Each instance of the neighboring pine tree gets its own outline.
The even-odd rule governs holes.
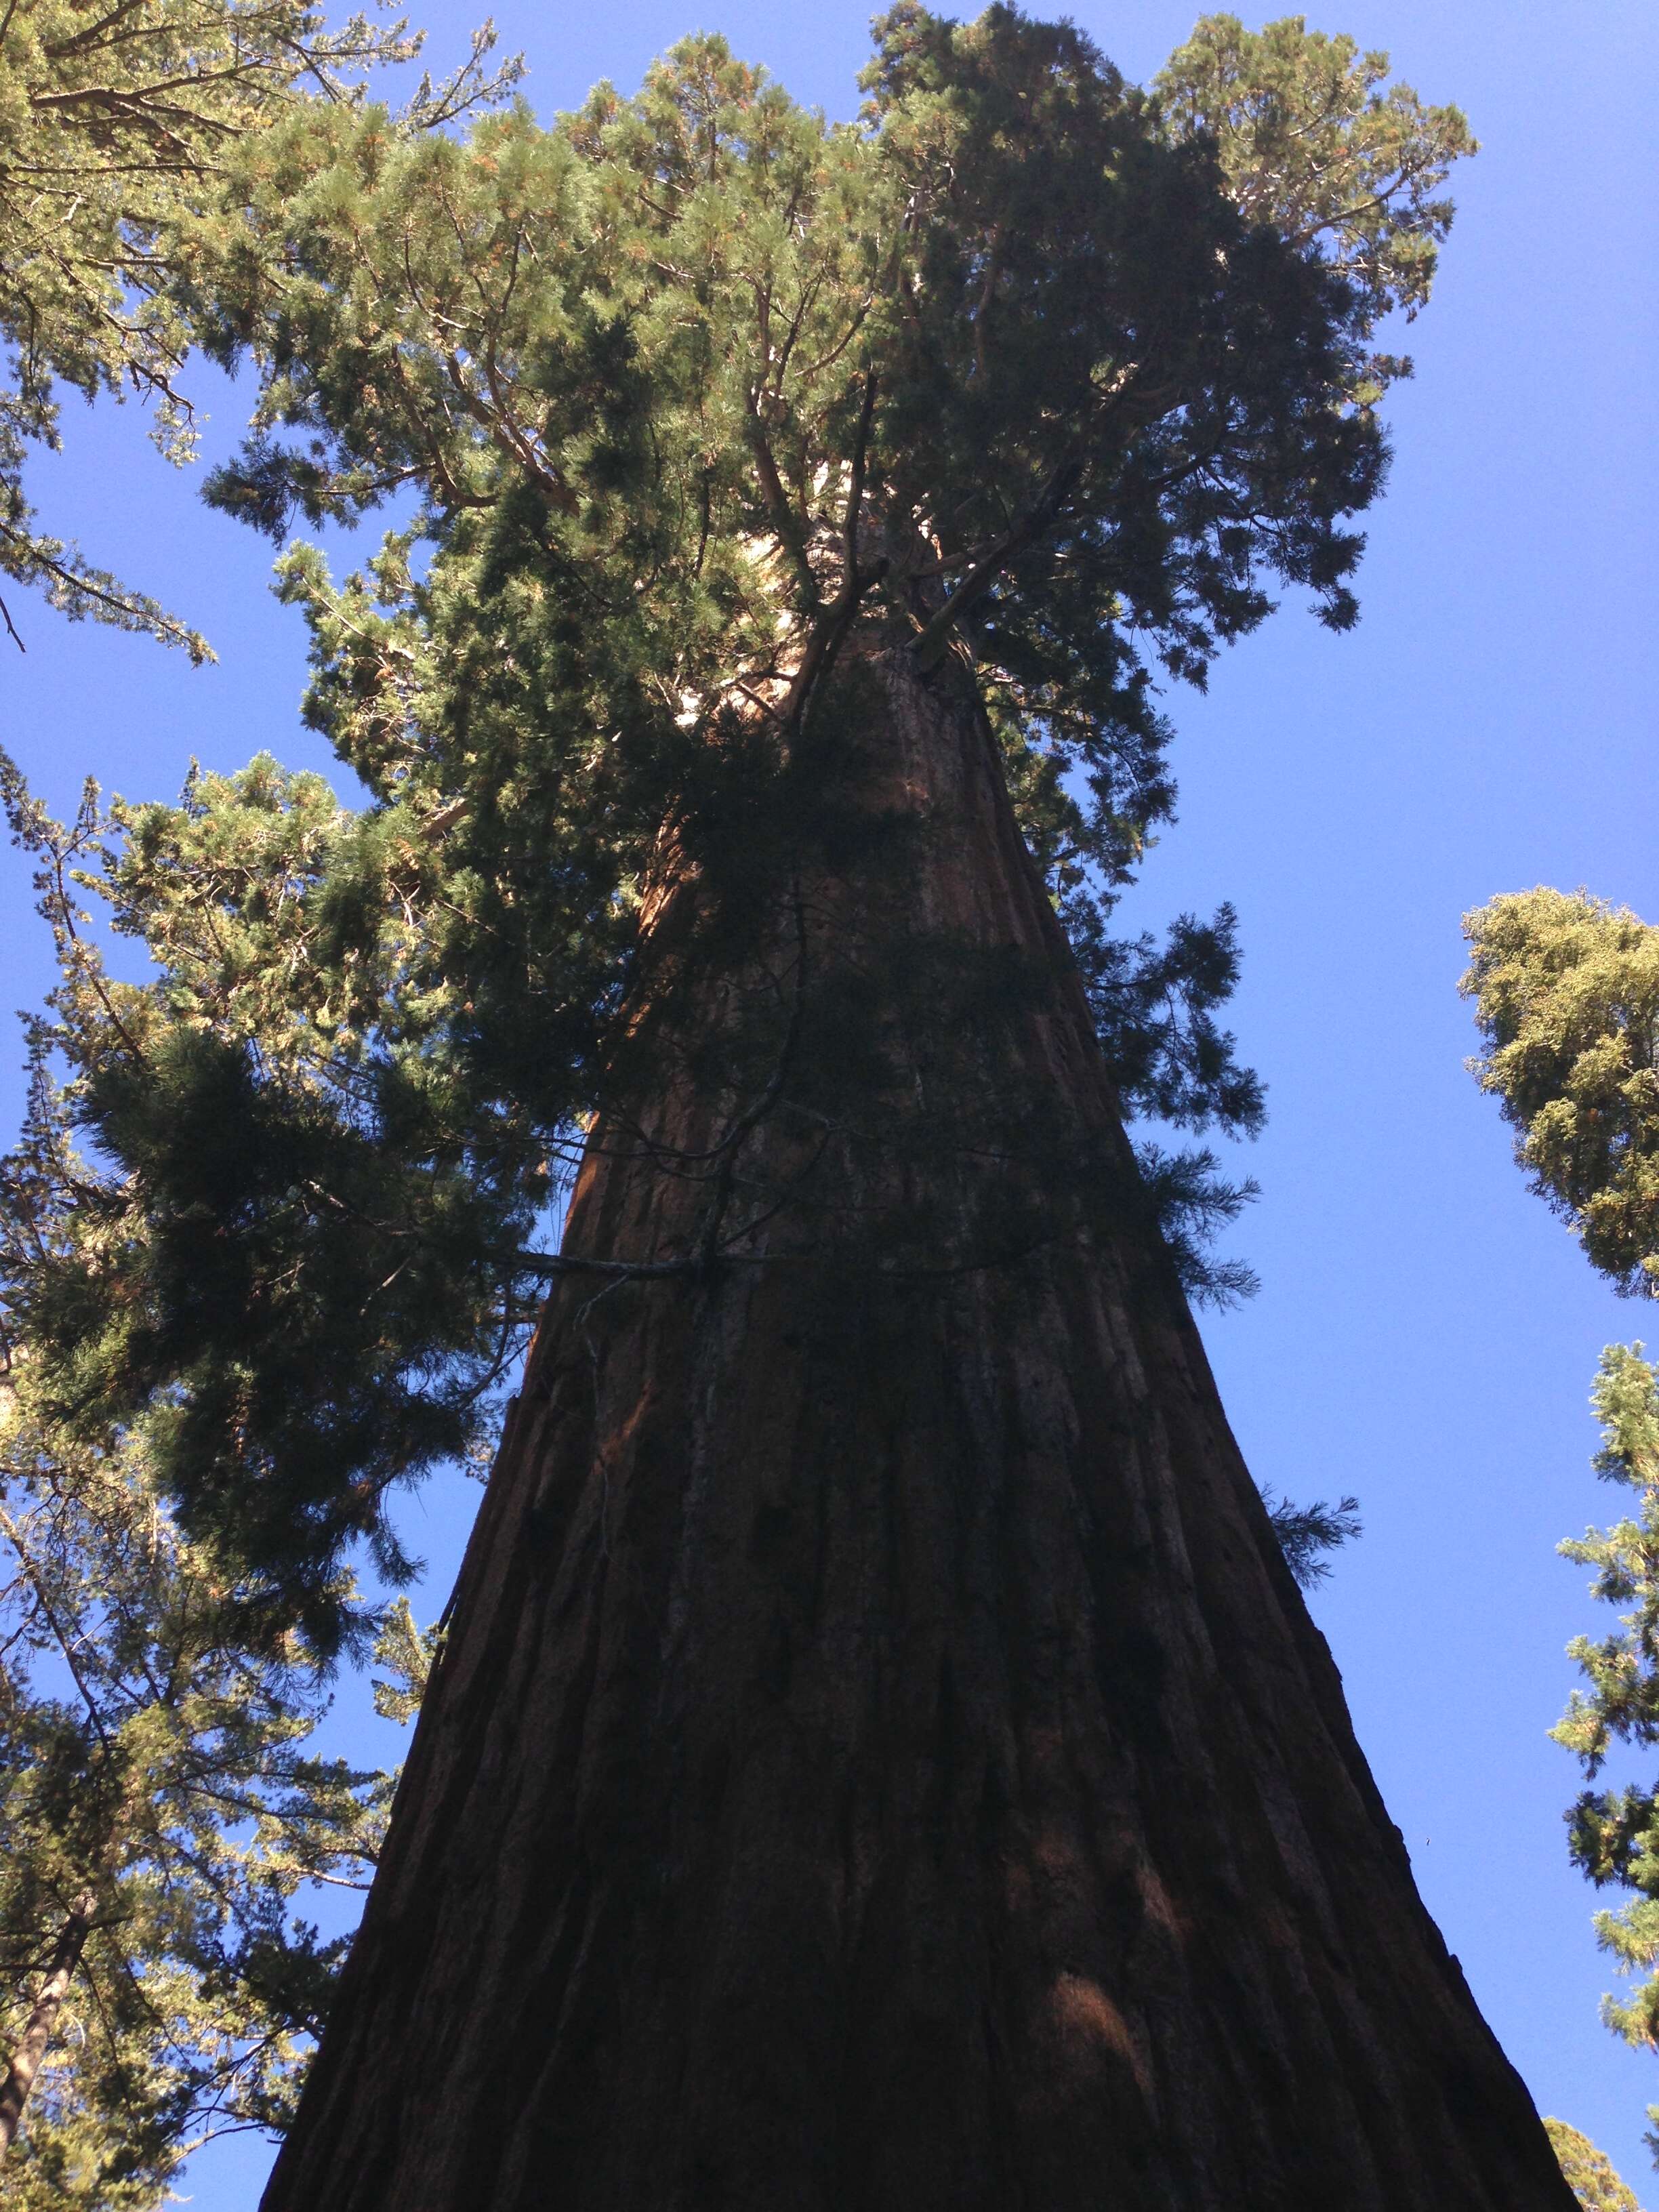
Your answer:
[[[137,0],[91,8],[70,0],[14,0],[0,17],[0,341],[10,357],[0,383],[0,575],[40,589],[61,612],[149,633],[202,660],[210,651],[200,633],[39,526],[23,489],[30,447],[58,447],[62,392],[137,398],[150,408],[154,443],[175,464],[194,453],[193,411],[177,380],[192,338],[177,285],[190,260],[190,228],[217,200],[231,150],[302,99],[358,106],[366,71],[413,58],[422,43],[399,23],[383,29],[360,15],[333,32],[307,0]],[[488,37],[445,85],[422,84],[406,115],[411,128],[447,120],[512,80],[513,68],[491,81],[482,66]],[[3,599],[0,622],[23,644]]]
[[[1659,1296],[1659,933],[1630,912],[1589,896],[1542,889],[1498,898],[1465,920],[1473,954],[1462,989],[1474,999],[1486,1050],[1471,1067],[1516,1130],[1516,1156],[1539,1194],[1571,1226],[1592,1265],[1625,1296]],[[1650,1749],[1659,1739],[1659,1398],[1641,1343],[1606,1348],[1591,1399],[1604,1435],[1595,1471],[1637,1493],[1637,1515],[1559,1546],[1564,1556],[1595,1569],[1593,1595],[1629,1609],[1620,1633],[1598,1640],[1580,1637],[1568,1648],[1589,1682],[1553,1732],[1594,1780],[1614,1741]],[[1636,1786],[1582,1795],[1568,1814],[1571,1856],[1594,1882],[1633,1889],[1634,1903],[1595,1917],[1598,1939],[1626,1974],[1646,1975],[1629,1997],[1602,2000],[1607,2024],[1638,2048],[1654,2048],[1659,2027],[1659,1794]]]
[[[1591,1401],[1602,1424],[1604,1443],[1595,1466],[1604,1480],[1626,1485],[1638,1494],[1637,1515],[1560,1545],[1565,1556],[1596,1570],[1591,1594],[1625,1609],[1620,1631],[1599,1640],[1580,1636],[1568,1648],[1591,1687],[1576,1692],[1553,1735],[1578,1756],[1589,1780],[1594,1781],[1614,1742],[1649,1750],[1659,1742],[1659,1376],[1638,1345],[1607,1348]],[[1632,1784],[1610,1790],[1584,1790],[1569,1813],[1570,1847],[1573,1860],[1598,1887],[1612,1883],[1637,1893],[1632,1904],[1595,1915],[1597,1939],[1623,1974],[1641,1978],[1627,1998],[1604,1997],[1603,2017],[1612,2029],[1636,2048],[1652,2050],[1659,2040],[1659,1787]],[[1659,2160],[1659,2133],[1648,2138]],[[1659,2105],[1649,2115],[1659,2128]]]
[[[1624,1295],[1659,1294],[1659,932],[1627,910],[1592,897],[1541,889],[1498,898],[1465,920],[1473,954],[1462,988],[1474,1000],[1485,1050],[1472,1069],[1516,1131],[1516,1156],[1535,1190],[1573,1228],[1591,1264]]]
[[[366,1888],[384,1826],[392,1780],[316,1754],[309,1741],[330,1701],[320,1656],[177,1528],[141,1431],[92,1418],[67,1423],[46,1389],[36,1293],[92,1218],[107,1245],[121,1238],[119,1194],[75,1145],[39,1038],[24,1141],[0,1166],[0,2149],[6,2203],[21,2212],[131,2212],[158,2203],[190,2150],[226,2130],[283,2130],[321,2021],[344,1938],[323,1942],[295,1911],[322,1886]],[[403,1609],[390,1615],[376,1650],[392,1680],[375,1687],[379,1709],[402,1719],[414,1711],[430,1655]],[[79,988],[95,988],[96,969],[77,962],[77,913],[65,892],[68,832],[44,853],[43,901]]]
[[[140,1469],[123,1453],[59,1459],[20,1413],[1,1435],[0,1570],[6,1576],[4,1686],[0,1688],[0,2033],[4,2035],[0,2134],[7,2204],[84,2211],[156,2203],[189,2150],[226,2129],[284,2127],[343,1942],[323,1944],[290,1911],[296,1893],[313,1882],[366,1887],[384,1815],[388,1782],[315,1756],[305,1745],[326,1702],[310,1671],[289,1652],[251,1650],[221,1587],[181,1542]]]
[[[322,1944],[291,1914],[296,1894],[314,1882],[366,1887],[390,1795],[388,1780],[315,1755],[307,1743],[327,1703],[316,1668],[289,1638],[262,1638],[208,1563],[181,1540],[137,1451],[113,1439],[104,1451],[63,1443],[37,1408],[26,1345],[8,1345],[10,1404],[0,1436],[0,1638],[6,1650],[0,1698],[0,2158],[9,2153],[4,2198],[21,2209],[152,2205],[191,2148],[227,2128],[283,2128],[343,1942]],[[24,1233],[51,1232],[31,1206]]]
[[[1582,2133],[1557,2119],[1548,2117],[1543,2122],[1567,2180],[1572,2187],[1583,2212],[1642,2212],[1635,2195],[1620,2179],[1606,2155]]]
[[[182,1464],[203,1468],[202,1426],[246,1477],[256,1464],[282,1480],[265,1489],[245,1480],[220,1533],[284,1622],[299,1622],[319,1655],[362,1644],[365,1618],[343,1600],[342,1553],[353,1532],[370,1534],[376,1571],[394,1584],[410,1571],[383,1510],[388,1491],[437,1463],[478,1453],[500,1416],[499,1382],[521,1351],[535,1309],[520,1285],[546,1263],[520,1247],[550,1188],[548,1165],[520,1115],[465,1115],[429,1032],[453,1001],[422,981],[420,928],[397,875],[417,860],[398,823],[353,820],[316,775],[289,775],[264,758],[233,779],[193,775],[180,807],[102,810],[91,786],[74,821],[57,823],[0,754],[0,792],[16,842],[33,856],[38,902],[54,938],[60,979],[31,1036],[38,1098],[55,1070],[64,1115],[92,1142],[76,1175],[60,1179],[55,1239],[17,1251],[8,1291],[63,1433],[98,1443],[110,1432],[138,1437],[165,1492],[177,1495]],[[87,898],[115,933],[142,937],[162,980],[149,988],[122,984],[107,971]],[[358,958],[354,909],[377,892],[357,878],[377,865],[392,872],[370,961]],[[416,1016],[413,1042],[391,1034],[388,970]],[[210,1457],[197,1535],[215,1523]]]

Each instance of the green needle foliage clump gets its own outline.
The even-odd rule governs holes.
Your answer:
[[[1332,1563],[1326,1555],[1359,1536],[1362,1532],[1358,1498],[1346,1493],[1334,1504],[1322,1498],[1301,1506],[1264,1488],[1262,1494],[1275,1533],[1294,1577],[1304,1589],[1315,1587],[1328,1577]]]
[[[279,1607],[325,1654],[362,1641],[369,1620],[346,1601],[337,1562],[353,1534],[370,1533],[380,1575],[396,1582],[411,1571],[378,1504],[389,1483],[480,1446],[496,1407],[491,1395],[532,1316],[513,1270],[549,1178],[522,1126],[459,1107],[441,1056],[419,1049],[434,1015],[410,972],[419,952],[396,889],[418,859],[380,823],[355,823],[316,776],[290,776],[262,759],[234,778],[194,777],[180,807],[101,810],[90,789],[74,823],[57,824],[0,763],[16,837],[34,854],[40,907],[57,942],[61,981],[30,1036],[34,1072],[23,1152],[53,1208],[54,1237],[15,1243],[7,1296],[61,1435],[96,1449],[109,1433],[139,1436],[164,1492],[187,1465],[210,1475],[196,1502],[203,1524],[236,1516],[235,1554],[291,1562]],[[358,868],[368,847],[397,872],[375,909],[376,939],[333,943],[338,917],[319,887],[349,899],[358,879],[331,866],[346,844]],[[102,897],[115,932],[141,937],[162,977],[144,988],[114,981],[91,936],[87,896]],[[388,972],[415,1043],[381,1033]],[[93,1149],[72,1157],[58,1135],[66,1117]]]
[[[65,1233],[62,1201],[87,1176],[43,1076],[27,1143],[0,1166],[0,2149],[6,2203],[26,2212],[106,2212],[155,2206],[190,2150],[226,2130],[284,2128],[346,1939],[325,1940],[295,1912],[319,1886],[366,1888],[389,1807],[392,1778],[319,1755],[311,1740],[329,1702],[320,1657],[179,1532],[140,1434],[58,1419],[15,1291]],[[398,1619],[379,1651],[392,1676],[381,1708],[405,1718],[419,1698],[408,1662],[424,1663],[421,1640]]]
[[[1470,1066],[1516,1131],[1516,1155],[1535,1189],[1574,1230],[1592,1264],[1623,1295],[1659,1295],[1659,933],[1632,913],[1588,896],[1541,889],[1498,898],[1465,919],[1473,956],[1462,988],[1474,1000],[1486,1049]],[[1580,1637],[1568,1648],[1591,1686],[1574,1694],[1554,1738],[1576,1753],[1593,1782],[1615,1742],[1649,1747],[1659,1741],[1659,1409],[1656,1373],[1638,1344],[1605,1349],[1591,1399],[1604,1432],[1595,1471],[1637,1494],[1635,1516],[1559,1547],[1565,1556],[1595,1570],[1593,1595],[1627,1610],[1620,1633],[1599,1640]],[[1596,1885],[1617,1884],[1637,1893],[1627,1908],[1596,1914],[1597,1938],[1626,1973],[1646,1976],[1627,1999],[1605,1998],[1603,2016],[1613,2031],[1640,2048],[1659,2041],[1659,1794],[1650,1787],[1583,1792],[1568,1813],[1571,1856]]]
[[[1389,82],[1389,55],[1360,50],[1350,36],[1308,33],[1303,15],[1283,18],[1252,33],[1234,15],[1206,16],[1153,84],[1170,125],[1187,136],[1203,131],[1214,143],[1229,191],[1248,218],[1272,224],[1300,245],[1322,245],[1359,289],[1373,320],[1398,307],[1410,321],[1426,302],[1454,207],[1441,193],[1451,160],[1477,150],[1465,118],[1453,106],[1424,109],[1411,88]],[[1377,391],[1412,369],[1409,359],[1378,354],[1370,362]]]
[[[1596,1570],[1591,1594],[1625,1609],[1620,1632],[1599,1640],[1581,1636],[1568,1649],[1591,1686],[1575,1692],[1553,1735],[1577,1756],[1592,1782],[1616,1742],[1649,1749],[1659,1741],[1659,1371],[1644,1358],[1640,1343],[1605,1351],[1591,1401],[1602,1424],[1604,1443],[1594,1464],[1604,1480],[1626,1485],[1637,1495],[1635,1516],[1561,1544],[1563,1555]],[[1629,1996],[1603,1998],[1603,2016],[1610,2028],[1639,2049],[1659,2044],[1659,1789],[1633,1784],[1613,1790],[1586,1790],[1568,1813],[1571,1856],[1595,1885],[1616,1884],[1637,1893],[1628,1906],[1595,1915],[1597,1939],[1625,1975],[1643,1976]],[[1659,2135],[1648,2137],[1659,2156]],[[1659,2106],[1649,2112],[1659,2125]]]
[[[210,649],[198,631],[39,525],[22,484],[30,446],[58,447],[63,394],[132,396],[150,406],[153,439],[166,459],[181,463],[195,451],[192,409],[178,380],[192,336],[178,282],[191,260],[193,229],[213,214],[233,149],[303,100],[352,106],[362,99],[364,71],[413,58],[422,43],[402,22],[380,26],[361,15],[333,31],[305,0],[131,0],[91,7],[70,0],[14,0],[0,12],[0,575],[41,590],[59,611],[148,633],[201,660]],[[410,128],[441,123],[496,88],[481,66],[488,40],[445,85],[422,84],[406,115]],[[21,644],[3,600],[0,619]]]
[[[314,549],[289,545],[278,572],[313,640],[307,714],[370,794],[361,814],[268,762],[161,807],[50,825],[14,781],[13,825],[40,856],[65,974],[38,1048],[67,1062],[70,1109],[97,1164],[65,1248],[25,1286],[43,1371],[62,1419],[139,1430],[185,1526],[325,1640],[345,1547],[364,1536],[398,1569],[386,1503],[397,1484],[480,1440],[542,1284],[565,1265],[544,1241],[588,1133],[644,1143],[640,1101],[692,1084],[726,1121],[702,1243],[652,1265],[692,1282],[738,1261],[751,1224],[785,1213],[801,1242],[852,1234],[799,1192],[744,1185],[744,1134],[772,1115],[844,1130],[883,1095],[883,1038],[931,1024],[950,1053],[1000,1004],[1053,982],[937,943],[883,945],[826,975],[807,960],[813,897],[884,839],[902,871],[906,830],[857,801],[878,745],[858,672],[877,651],[972,657],[1027,840],[1044,866],[1130,1113],[1248,1133],[1262,1098],[1214,1018],[1237,975],[1233,916],[1183,921],[1164,946],[1114,939],[1111,905],[1174,805],[1155,682],[1203,673],[1291,586],[1339,629],[1354,619],[1355,522],[1385,473],[1371,340],[1383,312],[1423,296],[1447,210],[1427,195],[1470,142],[1461,116],[1377,88],[1371,59],[1290,28],[1243,45],[1215,18],[1153,95],[1128,86],[1079,33],[997,7],[965,26],[906,3],[880,20],[860,119],[831,126],[708,36],[677,47],[631,100],[606,87],[547,129],[515,109],[455,136],[411,134],[374,108],[308,104],[235,146],[228,219],[200,231],[180,307],[227,363],[251,362],[262,393],[253,436],[210,496],[274,536],[412,492],[419,505],[360,573],[337,581]],[[1242,1201],[1206,1155],[1146,1153],[1140,1184],[1081,1157],[1014,1078],[1006,1097],[927,1127],[918,1146],[1009,1164],[963,1265],[989,1265],[1085,1205],[1148,1209],[1192,1288],[1241,1287],[1202,1256],[1202,1232]],[[69,910],[88,890],[159,964],[142,991],[111,981]],[[1229,170],[1233,133],[1279,106],[1323,118],[1298,170],[1291,125],[1268,167]],[[921,1217],[865,1224],[864,1264],[919,1265],[933,1231]],[[1369,216],[1336,220],[1338,179]]]
[[[1565,2175],[1584,2212],[1642,2212],[1635,2195],[1620,2178],[1608,2159],[1585,2135],[1558,2119],[1546,2118],[1544,2124]]]
[[[1497,899],[1465,921],[1474,950],[1462,990],[1474,999],[1486,1049],[1473,1068],[1516,1130],[1516,1158],[1538,1192],[1575,1230],[1591,1263],[1623,1293],[1651,1295],[1659,1285],[1659,933],[1630,912],[1588,896],[1542,889]]]

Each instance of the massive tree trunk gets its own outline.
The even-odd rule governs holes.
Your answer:
[[[710,1253],[710,1195],[748,1190],[756,1227],[696,1272],[645,1279],[567,1276],[550,1298],[480,1516],[366,1915],[267,2212],[1572,2212],[1540,2124],[1416,1894],[1407,1856],[1353,1739],[1335,1668],[1294,1587],[1224,1418],[1199,1340],[1134,1187],[1109,1081],[966,672],[954,661],[927,678],[899,651],[874,662],[865,803],[921,833],[807,876],[796,912],[816,975],[896,973],[946,943],[1049,984],[1005,992],[949,1050],[896,1033],[867,1118],[792,1113],[777,1083],[732,1144],[732,1107],[686,1063],[632,1133],[610,1124],[583,1166],[565,1249],[591,1260],[668,1263]],[[913,1109],[968,1133],[981,1109],[951,1085],[1041,1102],[1048,1168],[1085,1139],[1125,1196],[1118,1215],[1005,1205],[1008,1146],[880,1140]],[[710,1030],[731,1011],[710,985]]]

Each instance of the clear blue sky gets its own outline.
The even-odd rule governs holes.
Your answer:
[[[1608,1976],[1589,1927],[1593,1896],[1565,1862],[1561,1818],[1577,1770],[1545,1737],[1571,1686],[1567,1637],[1603,1626],[1553,1544],[1616,1503],[1592,1478],[1586,1394],[1601,1344],[1659,1325],[1603,1290],[1510,1164],[1505,1133],[1462,1067],[1474,1039],[1458,997],[1460,914],[1502,889],[1583,885],[1659,921],[1655,698],[1653,75],[1659,17],[1644,0],[1341,0],[1311,20],[1383,48],[1425,97],[1464,104],[1485,150],[1456,179],[1460,211],[1435,300],[1408,339],[1419,376],[1390,402],[1397,456],[1389,493],[1372,520],[1358,632],[1336,640],[1291,607],[1229,658],[1206,696],[1172,695],[1182,807],[1130,908],[1136,923],[1235,900],[1247,955],[1235,1026],[1270,1086],[1270,1127],[1244,1159],[1264,1195],[1231,1236],[1263,1277],[1257,1300],[1205,1326],[1232,1419],[1258,1478],[1297,1498],[1358,1492],[1367,1530],[1314,1603],[1345,1677],[1358,1729],[1436,1917],[1539,2105],[1590,2132],[1650,2203],[1659,2192],[1639,2138],[1659,2065],[1613,2043],[1595,2016]],[[4,740],[59,805],[88,770],[129,796],[171,795],[191,756],[228,769],[264,745],[289,762],[328,765],[295,715],[304,659],[298,622],[267,595],[268,547],[205,509],[146,448],[133,410],[69,409],[67,455],[34,472],[46,515],[208,631],[222,659],[199,673],[149,642],[74,627],[9,591],[30,650],[0,659]],[[700,20],[831,113],[850,113],[867,33],[859,3],[629,1],[556,13],[501,0],[502,40],[530,59],[529,97],[544,114],[572,104],[602,75],[631,89],[650,57]],[[1086,1],[1073,13],[1129,76],[1146,79],[1191,26],[1190,0]],[[240,2144],[204,2154],[184,2186],[200,2212],[253,2212],[266,2154]],[[474,1491],[455,1488],[410,1512],[432,1571],[417,1610],[441,1608]],[[17,856],[0,884],[12,1003],[36,999],[46,971]],[[341,1685],[338,1732],[380,1759],[399,1755],[355,1682]],[[448,0],[423,11],[438,60],[459,47],[469,11]],[[219,447],[235,432],[236,395],[202,379]]]

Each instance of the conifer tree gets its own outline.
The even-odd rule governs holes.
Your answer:
[[[289,1913],[295,1892],[315,1881],[366,1887],[390,1784],[305,1748],[324,1701],[313,1674],[283,1651],[259,1656],[225,1624],[226,1601],[127,1455],[54,1456],[25,1412],[15,1411],[5,1431],[0,1553],[7,1582],[0,1812],[4,2080],[0,2087],[0,2148],[7,2203],[31,2209],[156,2205],[187,2152],[226,2128],[283,2128],[343,1942],[324,1945]]]
[[[1462,989],[1473,1000],[1485,1050],[1471,1068],[1516,1132],[1516,1158],[1536,1191],[1573,1230],[1591,1264],[1624,1295],[1651,1295],[1659,1281],[1659,933],[1631,912],[1587,895],[1540,889],[1498,898],[1464,921],[1473,951]]]
[[[1498,898],[1465,920],[1473,954],[1462,988],[1473,999],[1486,1049],[1470,1066],[1516,1131],[1516,1156],[1535,1191],[1571,1225],[1592,1265],[1625,1296],[1659,1296],[1659,933],[1626,908],[1543,887]],[[1618,1632],[1598,1640],[1580,1636],[1568,1648],[1590,1686],[1574,1692],[1554,1738],[1576,1753],[1592,1784],[1615,1742],[1650,1748],[1659,1738],[1659,1412],[1655,1372],[1638,1342],[1605,1349],[1591,1397],[1604,1437],[1595,1472],[1637,1493],[1635,1516],[1560,1544],[1564,1556],[1595,1570],[1592,1595],[1628,1610]],[[1629,1996],[1603,1998],[1603,2018],[1616,2033],[1641,2049],[1659,2041],[1659,1804],[1652,1786],[1583,1791],[1567,1814],[1571,1856],[1593,1882],[1634,1891],[1630,1905],[1595,1914],[1596,1937],[1623,1974],[1643,1977]],[[1659,2133],[1648,2137],[1659,2161]]]
[[[290,1915],[295,1893],[315,1882],[366,1887],[390,1792],[390,1781],[317,1756],[306,1744],[325,1702],[316,1668],[285,1643],[259,1644],[210,1567],[181,1539],[131,1448],[64,1449],[35,1409],[27,1346],[13,1343],[0,1491],[5,1662],[0,1688],[0,2008],[5,2067],[0,2094],[0,2148],[7,2203],[33,2209],[155,2205],[188,2150],[226,2128],[283,2128],[340,1952]]]
[[[1346,626],[1360,513],[1381,486],[1379,318],[1425,295],[1462,117],[1424,106],[1347,44],[1210,21],[1149,98],[1077,33],[997,7],[968,27],[902,4],[881,21],[860,122],[831,128],[707,37],[544,131],[520,112],[416,143],[378,117],[305,110],[243,149],[238,218],[204,242],[187,310],[264,379],[256,436],[213,496],[274,534],[418,483],[424,510],[342,585],[302,546],[282,567],[315,641],[309,712],[372,794],[357,818],[270,765],[124,818],[94,878],[161,969],[142,993],[79,966],[52,1034],[113,1195],[29,1290],[54,1416],[141,1435],[185,1528],[276,1619],[348,1638],[337,1577],[355,1539],[396,1563],[391,1492],[467,1438],[541,1285],[551,1284],[432,1674],[370,1903],[267,2205],[342,2208],[985,2206],[1554,2208],[1571,2201],[1541,2127],[1422,1910],[1263,1504],[1231,1443],[1182,1292],[1236,1290],[1198,1233],[1239,1201],[1207,1157],[1131,1149],[1123,1113],[1248,1131],[1261,1099],[1212,1017],[1232,981],[1231,917],[1146,947],[1112,940],[1111,899],[1172,803],[1154,672],[1195,678],[1290,586]]]
[[[107,2212],[158,2204],[189,2151],[226,2129],[283,2129],[345,1941],[324,1942],[294,1911],[318,1885],[366,1888],[384,1826],[392,1778],[317,1755],[309,1741],[329,1701],[319,1656],[180,1534],[137,1431],[64,1422],[43,1391],[32,1292],[89,1214],[118,1237],[120,1209],[109,1180],[77,1152],[39,1028],[24,1141],[0,1166],[0,2151],[6,2203],[27,2212]],[[40,860],[43,902],[65,959],[67,991],[88,986],[68,873],[97,819],[90,800],[75,835],[27,805],[19,818]],[[414,1708],[428,1656],[404,1607],[389,1616],[377,1649],[392,1678],[375,1691],[379,1709],[401,1718]]]
[[[1600,1600],[1626,1607],[1618,1632],[1599,1639],[1577,1637],[1568,1648],[1590,1686],[1574,1692],[1553,1735],[1577,1755],[1592,1784],[1616,1741],[1648,1749],[1659,1740],[1659,1587],[1653,1565],[1659,1540],[1659,1380],[1638,1344],[1607,1348],[1591,1400],[1602,1423],[1604,1442],[1595,1465],[1604,1480],[1625,1484],[1638,1494],[1638,1512],[1605,1530],[1594,1528],[1559,1547],[1565,1557],[1596,1570],[1591,1592]],[[1634,1784],[1613,1790],[1585,1789],[1568,1814],[1572,1859],[1598,1887],[1612,1883],[1636,1893],[1629,1905],[1595,1915],[1596,1938],[1623,1975],[1642,1977],[1629,1996],[1603,1998],[1603,2016],[1609,2027],[1637,2048],[1653,2048],[1659,2014],[1659,1790]],[[1650,2106],[1650,2116],[1659,2127],[1659,2106]],[[1659,2135],[1648,2140],[1659,2156]]]
[[[1642,2212],[1633,2192],[1620,2179],[1607,2157],[1578,2130],[1555,2118],[1547,2118],[1544,2124],[1583,2212]]]

